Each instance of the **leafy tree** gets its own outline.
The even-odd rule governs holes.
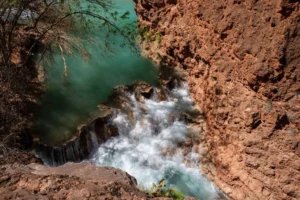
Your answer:
[[[7,66],[12,65],[12,58],[14,53],[22,48],[21,43],[28,43],[25,49],[21,49],[21,54],[22,58],[19,63],[13,64],[24,65],[33,54],[37,46],[43,46],[43,56],[47,54],[52,55],[53,49],[58,48],[64,60],[64,54],[72,54],[74,51],[85,57],[89,56],[83,47],[83,42],[93,42],[91,39],[86,37],[88,31],[97,28],[107,30],[107,35],[103,39],[105,47],[109,48],[110,38],[111,34],[122,34],[130,44],[133,44],[131,36],[133,31],[128,28],[126,32],[122,30],[116,25],[117,20],[122,20],[128,18],[129,12],[120,14],[113,10],[114,4],[112,0],[12,0],[3,0],[0,4],[0,46],[2,63]],[[25,39],[28,41],[23,41]]]
[[[121,29],[116,25],[119,21],[128,18],[129,12],[120,13],[114,12],[114,4],[113,0],[0,0],[0,136],[4,144],[9,140],[10,136],[14,135],[13,139],[17,139],[16,134],[24,135],[31,122],[34,115],[31,113],[32,109],[28,109],[36,97],[42,92],[37,82],[33,81],[37,76],[37,70],[31,59],[37,51],[41,53],[41,59],[47,57],[52,58],[54,52],[60,52],[64,61],[66,54],[79,54],[84,57],[89,57],[88,53],[84,47],[84,43],[90,43],[97,45],[93,38],[88,37],[88,32],[101,29],[107,33],[102,39],[105,48],[109,48],[111,41],[111,35],[118,34],[124,35],[127,43],[133,44],[133,38],[134,32],[129,28],[125,29]],[[67,69],[66,62],[64,62],[65,68],[65,76],[67,73]]]

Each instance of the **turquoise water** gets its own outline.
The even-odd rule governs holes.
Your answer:
[[[112,138],[99,146],[87,161],[100,166],[111,166],[119,168],[134,176],[142,187],[150,189],[153,183],[157,183],[164,178],[167,185],[178,189],[186,195],[208,200],[227,199],[220,196],[220,191],[201,173],[198,161],[199,153],[192,150],[188,155],[184,155],[178,145],[186,140],[188,133],[188,126],[184,121],[180,121],[180,114],[190,109],[193,104],[189,97],[188,88],[184,86],[173,90],[170,95],[170,99],[159,103],[153,99],[147,100],[143,103],[138,102],[132,95],[131,100],[131,107],[135,120],[133,124],[129,122],[129,118],[121,111],[113,121],[118,127],[120,136]],[[90,46],[91,57],[88,62],[78,57],[67,57],[68,75],[65,80],[63,76],[64,66],[60,53],[55,56],[55,62],[45,65],[47,72],[47,79],[46,84],[47,90],[39,107],[38,121],[36,127],[36,134],[44,144],[59,144],[73,137],[76,133],[77,127],[94,119],[97,115],[97,105],[106,101],[115,86],[129,84],[136,80],[144,80],[154,85],[158,85],[158,69],[148,60],[140,56],[131,48],[113,45],[113,53],[105,52],[98,47]],[[130,11],[130,17],[127,22],[135,22],[137,18],[133,9],[134,3],[130,0],[117,0],[118,4],[117,9],[120,13]],[[89,36],[99,38],[99,44],[103,44],[103,32],[95,32]],[[117,34],[114,39],[120,42],[125,38]],[[175,154],[165,156],[166,149]],[[191,162],[190,167],[185,166],[185,161]],[[175,120],[174,112],[178,114]]]
[[[46,63],[45,66],[47,76],[46,85],[47,90],[38,109],[38,119],[35,133],[39,138],[41,142],[48,144],[59,144],[67,140],[71,139],[76,132],[78,126],[91,120],[97,113],[97,107],[100,103],[105,102],[115,86],[129,84],[136,80],[143,80],[153,84],[157,84],[157,70],[150,61],[140,56],[129,46],[122,47],[118,44],[114,45],[112,43],[113,52],[108,52],[96,46],[87,46],[91,55],[90,60],[84,60],[78,56],[74,57],[67,56],[66,60],[68,68],[68,75],[65,80],[63,77],[64,66],[63,61],[59,52],[55,57],[54,62]],[[123,13],[130,10],[129,19],[118,24],[120,27],[127,23],[135,22],[137,18],[134,11],[134,3],[129,0],[118,0],[116,6],[118,12]],[[99,33],[95,30],[91,37],[98,38],[99,45],[103,44],[103,33]],[[124,37],[117,35],[112,38],[117,41],[124,41]]]

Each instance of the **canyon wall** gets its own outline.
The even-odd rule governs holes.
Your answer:
[[[206,119],[207,127],[202,133],[205,137],[203,144],[202,169],[231,199],[300,199],[300,65],[300,2],[296,0],[276,0],[272,1],[262,0],[230,0],[226,1],[206,0],[136,0],[136,11],[139,17],[139,29],[141,36],[141,43],[146,55],[153,59],[164,68],[177,68],[183,71],[190,86],[190,90],[194,100]]]

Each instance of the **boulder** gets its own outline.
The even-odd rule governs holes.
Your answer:
[[[110,167],[100,167],[87,163],[68,163],[59,167],[47,167],[39,164],[21,165],[9,165],[1,166],[0,177],[0,187],[1,199],[81,199],[130,199],[139,200],[147,198],[146,194],[137,189],[137,184],[135,178],[121,170]]]

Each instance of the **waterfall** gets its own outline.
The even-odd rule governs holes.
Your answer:
[[[102,143],[106,141],[109,138],[118,135],[117,127],[109,120],[113,117],[113,108],[112,111],[101,117],[99,117],[90,124],[85,126],[81,127],[77,134],[77,136],[73,139],[69,141],[64,144],[57,146],[51,146],[39,143],[35,143],[35,152],[37,156],[41,158],[46,165],[55,166],[63,165],[68,162],[79,162],[87,158],[93,151],[96,148]]]
[[[117,114],[111,121],[118,127],[119,136],[111,138],[104,143],[102,143],[88,161],[100,166],[111,166],[119,168],[134,176],[142,187],[150,189],[153,183],[157,183],[163,178],[167,185],[178,189],[186,195],[196,197],[203,199],[220,199],[219,190],[201,173],[199,159],[198,144],[192,145],[187,153],[181,146],[186,140],[189,134],[190,128],[182,119],[182,114],[194,111],[193,103],[189,96],[187,84],[182,84],[181,86],[170,91],[168,97],[163,101],[160,102],[155,88],[151,98],[148,99],[143,97],[138,100],[133,93],[124,106],[131,111],[130,113],[119,110]]]

